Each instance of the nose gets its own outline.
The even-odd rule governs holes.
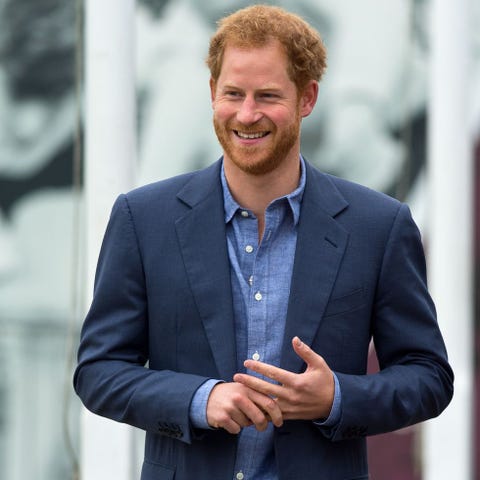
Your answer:
[[[241,103],[238,110],[237,115],[237,120],[241,123],[245,125],[250,125],[256,123],[262,117],[262,113],[259,111],[258,106],[256,100],[252,97],[246,96]]]

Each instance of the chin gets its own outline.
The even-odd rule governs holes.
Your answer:
[[[238,156],[229,156],[233,164],[235,164],[238,168],[244,172],[249,174],[258,176],[267,174],[273,171],[277,168],[279,164],[278,159],[269,157],[257,160],[257,161],[239,159]]]

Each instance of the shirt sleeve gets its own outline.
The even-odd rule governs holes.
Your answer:
[[[193,397],[190,407],[190,411],[189,413],[191,422],[194,428],[209,429],[213,429],[208,424],[206,411],[207,409],[207,404],[210,393],[217,384],[222,382],[221,380],[213,379],[209,379],[200,386],[196,391]]]
[[[337,376],[333,372],[335,388],[334,395],[334,399],[330,413],[327,419],[322,421],[314,421],[314,425],[325,427],[333,427],[339,422],[341,415],[341,392],[339,382]]]

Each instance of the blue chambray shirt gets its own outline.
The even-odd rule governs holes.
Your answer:
[[[221,172],[221,181],[223,186],[227,244],[231,268],[231,280],[236,338],[238,372],[245,372],[244,360],[250,358],[274,365],[279,365],[284,333],[297,236],[297,228],[306,180],[306,171],[304,161],[301,157],[301,175],[298,187],[292,192],[271,202],[265,213],[265,228],[262,240],[258,245],[258,229],[257,220],[253,213],[241,207],[233,198],[228,187],[223,168]],[[274,426],[270,423],[264,432],[258,432],[254,426],[244,428],[239,435],[235,469],[233,479],[276,480],[278,476],[273,447],[273,434]],[[206,417],[206,404],[211,390],[219,381],[213,379],[204,383],[195,393],[190,412],[193,425],[200,428],[208,428]],[[338,421],[340,414],[340,390],[335,377],[335,399],[331,414],[324,425],[332,426]],[[247,373],[258,376],[255,372],[248,370]]]

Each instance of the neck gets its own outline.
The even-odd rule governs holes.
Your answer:
[[[273,171],[263,175],[256,175],[250,174],[240,169],[232,162],[228,158],[224,157],[224,166],[225,176],[231,193],[234,199],[243,207],[253,212],[258,220],[259,242],[263,235],[265,211],[269,204],[275,199],[286,195],[295,190],[298,186],[301,172],[300,167],[299,153],[294,160],[289,162],[285,162]]]

